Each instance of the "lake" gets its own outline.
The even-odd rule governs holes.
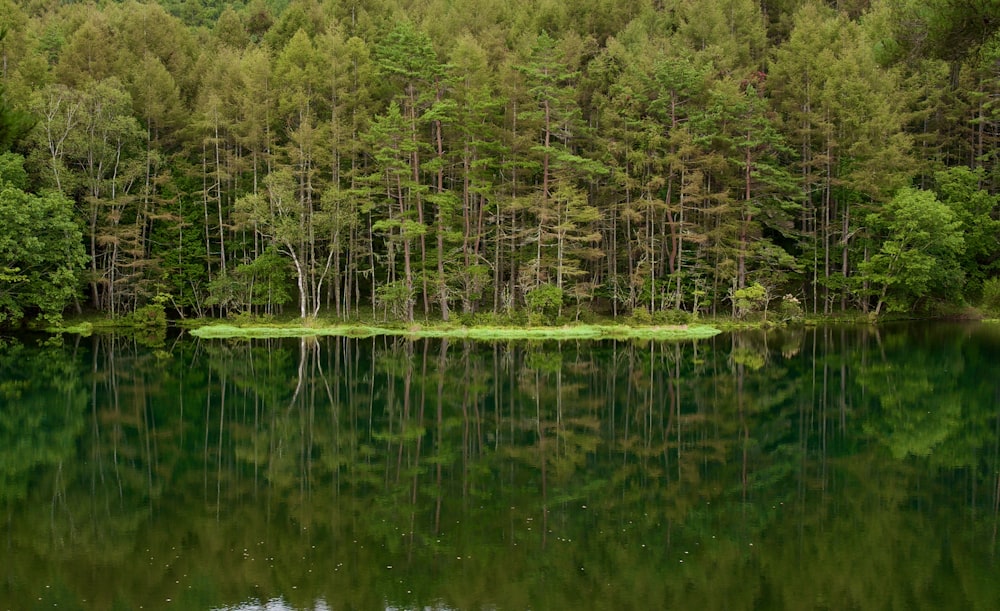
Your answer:
[[[390,338],[279,340],[200,340],[172,335],[162,342],[112,336],[3,338],[0,350],[0,609],[180,610],[450,609],[996,609],[1000,596],[1000,325],[936,323],[873,327],[827,327],[723,335],[695,342],[479,342]]]

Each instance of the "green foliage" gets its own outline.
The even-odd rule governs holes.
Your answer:
[[[525,299],[530,315],[536,319],[550,322],[555,319],[562,307],[564,294],[563,289],[555,285],[546,283],[537,286],[525,294]]]
[[[6,94],[4,85],[0,83],[0,154],[5,153],[16,147],[32,128],[34,124],[34,118],[27,113],[12,106]]]
[[[740,289],[733,290],[730,295],[730,300],[733,307],[733,316],[738,319],[744,319],[751,313],[765,310],[769,299],[769,295],[767,289],[759,283],[755,283],[751,285]]]
[[[224,311],[231,311],[238,312],[249,306],[249,300],[246,294],[247,286],[234,274],[218,274],[208,285],[208,296],[205,300],[205,305],[211,307],[219,307]]]
[[[892,49],[898,57],[932,56],[951,61],[958,61],[977,52],[981,46],[995,36],[1000,29],[1000,21],[995,0],[898,0],[888,4],[892,9],[896,26],[893,32]]]
[[[16,324],[26,315],[37,315],[51,323],[59,319],[63,311],[78,294],[82,269],[87,260],[82,241],[82,232],[73,219],[71,202],[57,194],[31,195],[5,181],[0,181],[0,324]]]
[[[376,290],[375,297],[375,306],[383,310],[384,318],[403,319],[412,306],[414,297],[413,290],[402,281],[396,281],[380,285]]]
[[[687,325],[696,322],[697,318],[697,314],[676,309],[667,309],[654,312],[652,316],[652,322],[661,325]]]
[[[462,269],[460,276],[460,285],[458,292],[461,297],[464,311],[472,311],[482,298],[489,284],[490,275],[488,267],[484,265],[471,265]]]
[[[961,230],[961,224],[950,207],[939,201],[933,192],[906,188],[877,212],[869,215],[866,220],[876,240],[875,254],[858,266],[863,278],[879,289],[874,313],[877,317],[885,305],[892,311],[904,311],[914,306],[917,301],[932,293],[953,300],[959,299],[963,274],[958,261],[965,250],[965,242]]]
[[[165,307],[162,301],[145,305],[138,308],[129,316],[134,326],[145,329],[158,329],[166,327],[167,321]]]
[[[948,206],[953,212],[966,246],[957,258],[965,280],[965,297],[972,297],[977,293],[986,277],[1000,270],[1000,242],[996,239],[1000,231],[1000,221],[994,217],[1000,210],[1000,198],[981,188],[985,181],[985,171],[981,168],[973,169],[963,166],[957,166],[935,173],[935,191],[940,201]]]
[[[982,289],[982,295],[981,304],[984,309],[993,316],[1000,315],[1000,278],[993,277],[988,279],[983,282]]]
[[[778,312],[781,322],[786,323],[798,323],[804,321],[804,312],[799,299],[792,295],[788,294],[783,297],[779,306]]]
[[[648,309],[643,304],[632,309],[630,316],[630,320],[633,324],[642,325],[648,325],[652,323],[652,317]]]
[[[271,312],[275,306],[281,306],[290,302],[292,298],[291,285],[289,278],[287,261],[283,259],[274,247],[270,247],[252,262],[239,265],[236,269],[235,274],[243,279],[244,284],[249,285],[249,306],[262,306],[266,311]]]
[[[20,155],[8,152],[0,154],[0,184],[6,183],[12,187],[23,191],[28,188],[28,175],[24,168],[24,158]]]
[[[208,285],[208,295],[204,305],[218,307],[229,314],[248,314],[254,310],[272,314],[281,306],[287,304],[292,298],[287,261],[281,256],[273,245],[253,261],[239,264],[231,273],[218,274]]]

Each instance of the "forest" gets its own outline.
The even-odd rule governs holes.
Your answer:
[[[683,321],[699,316],[749,316],[758,310],[825,315],[950,314],[1000,308],[1000,0],[511,0],[294,0],[118,2],[0,0],[0,327],[88,312],[116,319],[164,311],[169,318],[266,317],[550,321],[597,316]]]

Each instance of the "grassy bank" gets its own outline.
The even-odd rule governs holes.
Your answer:
[[[406,327],[391,327],[356,324],[350,325],[258,325],[238,326],[226,324],[211,324],[189,330],[192,335],[203,338],[267,338],[333,336],[366,337],[377,335],[390,335],[417,338],[447,338],[489,340],[564,340],[587,339],[628,339],[685,340],[711,337],[719,333],[718,329],[709,325],[635,326],[617,324],[591,325],[571,325],[556,327],[495,327],[483,326],[469,327],[434,325],[425,326],[417,324]]]

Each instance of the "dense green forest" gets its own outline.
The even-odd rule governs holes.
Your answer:
[[[349,318],[373,312],[397,319],[541,316],[743,314],[763,308],[829,313],[943,312],[1000,300],[1000,166],[996,155],[1000,126],[1000,3],[996,0],[547,0],[494,3],[471,0],[252,0],[248,4],[167,0],[160,3],[0,0],[0,319],[6,324],[73,311],[97,311],[117,318],[159,307],[176,317],[291,314]]]

